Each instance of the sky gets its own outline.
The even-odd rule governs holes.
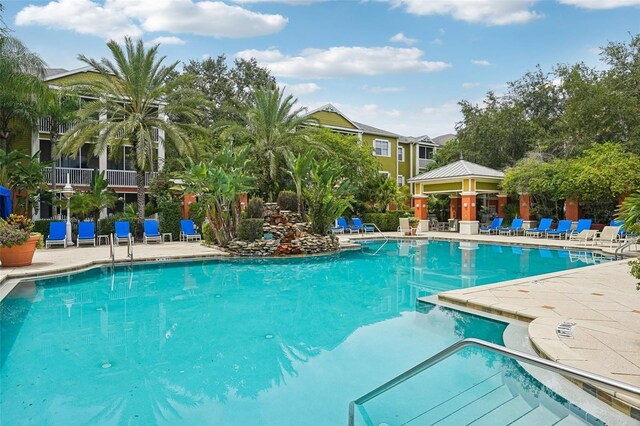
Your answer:
[[[298,99],[298,104],[311,110],[330,103],[353,120],[407,136],[428,135],[432,137],[453,132],[461,117],[458,101],[464,100],[479,104],[487,92],[504,93],[508,82],[519,78],[539,65],[547,72],[559,63],[571,64],[581,62],[600,68],[599,49],[610,41],[628,42],[632,35],[640,33],[640,0],[224,0],[58,0],[54,1],[0,0],[5,6],[4,21],[29,48],[39,54],[50,67],[72,69],[84,66],[77,58],[80,53],[93,58],[109,56],[105,43],[110,39],[121,41],[127,35],[151,43],[160,43],[160,51],[171,62],[225,55],[231,63],[234,58],[255,58],[275,76],[279,84]]]

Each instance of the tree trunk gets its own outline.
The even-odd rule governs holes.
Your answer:
[[[136,232],[136,239],[142,240],[144,223],[145,215],[145,171],[136,170],[137,186],[137,200],[138,214]]]

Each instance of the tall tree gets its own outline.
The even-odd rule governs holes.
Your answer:
[[[49,123],[49,135],[51,144],[52,152],[56,152],[59,141],[66,128],[70,126],[75,121],[79,107],[79,98],[75,95],[66,93],[61,90],[52,89],[47,92],[45,100],[43,113],[47,116]],[[57,185],[55,160],[52,164],[51,177],[51,183],[54,188]]]
[[[60,153],[74,156],[87,140],[95,140],[92,153],[97,157],[109,147],[114,157],[125,144],[132,147],[132,163],[136,170],[138,218],[138,237],[141,236],[145,214],[145,172],[157,170],[157,144],[170,143],[179,154],[195,155],[195,148],[191,140],[191,134],[204,131],[196,123],[200,117],[200,111],[206,103],[200,92],[191,88],[187,77],[172,78],[178,62],[163,66],[165,57],[158,57],[158,44],[146,49],[142,41],[135,43],[127,36],[124,48],[114,41],[106,43],[114,59],[103,58],[99,61],[80,54],[79,59],[95,69],[99,78],[73,86],[79,93],[91,95],[97,100],[83,103],[78,113],[78,121],[71,130],[64,134],[60,142]],[[165,140],[155,141],[155,128],[164,131]],[[107,111],[107,120],[99,120],[100,113]],[[166,120],[159,112],[166,114]]]
[[[201,124],[205,127],[231,121],[242,121],[247,108],[251,106],[254,90],[272,90],[276,88],[276,82],[267,69],[259,66],[255,59],[235,59],[233,67],[228,67],[226,55],[220,55],[216,58],[208,58],[201,61],[191,60],[184,68],[184,73],[195,78],[194,83],[195,87],[203,92],[211,107],[207,109],[207,114],[203,118]]]
[[[7,151],[12,137],[17,130],[29,130],[37,125],[37,121],[40,115],[40,101],[47,90],[42,80],[45,73],[45,64],[39,56],[31,51],[17,38],[4,34],[0,38],[0,149]]]

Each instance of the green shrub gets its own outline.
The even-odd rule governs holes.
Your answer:
[[[215,243],[215,236],[211,228],[209,223],[208,222],[203,224],[202,229],[202,238],[203,236],[205,242],[209,244],[211,244]]]
[[[294,191],[282,190],[278,195],[277,202],[280,210],[297,211],[298,209],[298,200],[297,195]]]
[[[122,213],[117,213],[105,218],[98,220],[98,226],[97,235],[107,235],[115,232],[115,221],[123,221],[127,220],[130,224],[130,231],[135,237],[137,228],[137,219],[126,218]]]
[[[36,232],[42,234],[45,238],[49,235],[50,223],[51,221],[58,222],[60,221],[65,222],[67,221],[65,220],[42,219],[33,221],[33,228],[32,232]],[[78,224],[78,220],[74,218],[71,219],[72,230],[72,234],[77,235]]]
[[[182,214],[182,205],[179,201],[172,199],[167,199],[159,202],[158,206],[159,214],[159,227],[161,233],[171,233],[174,240],[179,239],[180,229],[180,220],[183,219]]]
[[[238,226],[238,236],[241,240],[246,241],[254,241],[263,238],[263,228],[264,220],[261,218],[248,218],[246,219],[240,219]]]
[[[263,219],[264,215],[264,203],[262,199],[258,197],[254,197],[248,201],[245,211],[246,218]]]
[[[380,230],[384,232],[397,231],[399,224],[399,217],[409,217],[412,215],[408,212],[400,211],[391,211],[384,213],[366,213],[362,215],[363,222],[368,223],[374,223]]]
[[[189,218],[193,221],[197,228],[201,230],[206,217],[206,209],[204,204],[200,202],[194,202],[189,205]]]

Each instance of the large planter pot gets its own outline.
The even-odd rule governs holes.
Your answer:
[[[13,267],[28,266],[32,264],[32,261],[40,236],[36,235],[31,237],[22,245],[18,246],[6,247],[0,248],[0,261],[2,267]]]

